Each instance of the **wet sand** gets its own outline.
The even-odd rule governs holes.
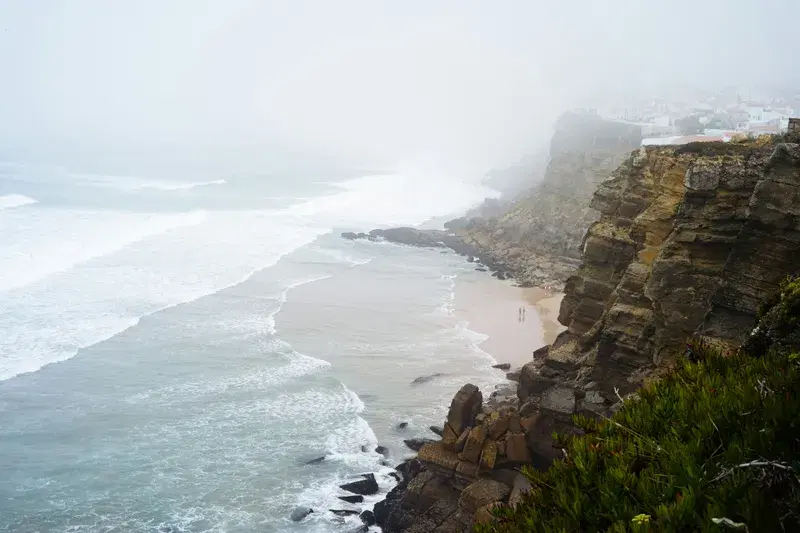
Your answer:
[[[553,341],[560,331],[564,329],[557,321],[559,307],[563,294],[559,293],[551,293],[540,288],[522,288],[513,286],[510,282],[502,281],[488,277],[458,282],[455,289],[455,310],[457,318],[467,321],[471,330],[488,335],[488,339],[480,343],[480,348],[490,354],[500,363],[510,363],[513,370],[532,360],[533,351]],[[525,321],[519,321],[519,308],[525,308]]]

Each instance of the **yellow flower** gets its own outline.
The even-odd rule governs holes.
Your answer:
[[[632,522],[639,525],[646,524],[650,522],[651,516],[648,514],[640,514],[633,517]]]

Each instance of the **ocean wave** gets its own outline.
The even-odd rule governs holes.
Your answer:
[[[17,194],[10,194],[1,196],[0,197],[0,210],[1,210],[29,205],[37,203],[37,200],[23,195]]]
[[[78,264],[110,254],[139,241],[180,228],[201,224],[208,214],[204,211],[195,211],[167,214],[145,214],[85,212],[52,210],[46,217],[26,218],[16,223],[24,224],[25,230],[6,236],[0,241],[3,249],[0,256],[0,291],[5,291],[29,285],[54,274],[68,270]]]
[[[370,175],[332,184],[340,191],[294,204],[287,209],[288,213],[303,217],[312,217],[328,226],[336,227],[365,228],[381,225],[393,226],[400,225],[418,225],[434,217],[462,211],[481,201],[488,196],[493,196],[496,192],[484,186],[464,182],[458,179],[449,179],[445,176],[432,176],[416,172],[405,172],[392,174]]]
[[[303,285],[330,278],[332,275],[321,275],[312,277],[299,281],[294,282],[285,287],[278,297],[278,306],[266,319],[267,329],[273,336],[276,332],[276,322],[275,318],[282,308],[283,305],[286,301],[290,290]]]
[[[168,191],[188,190],[199,187],[215,185],[223,185],[227,184],[227,180],[222,179],[202,182],[186,183],[159,181],[146,182],[133,187],[133,189],[154,189]]]
[[[188,382],[142,392],[138,393],[127,398],[128,403],[136,403],[158,401],[180,397],[191,397],[216,396],[237,390],[257,390],[262,391],[266,388],[274,385],[283,384],[293,379],[329,369],[331,365],[326,361],[302,354],[296,351],[289,349],[287,353],[279,354],[284,363],[276,368],[258,368],[246,373],[195,382]],[[264,407],[258,404],[253,406],[254,410],[263,411]],[[274,410],[270,405],[269,410]],[[286,402],[290,404],[298,402]]]
[[[383,464],[384,457],[375,451],[378,444],[376,435],[365,419],[359,416],[365,409],[364,403],[357,394],[342,384],[341,392],[337,396],[337,409],[356,415],[348,423],[340,425],[325,438],[325,445],[328,452],[325,457],[326,463],[339,465],[334,473],[315,481],[298,496],[296,505],[319,509],[356,508],[360,511],[373,508],[398,482],[390,474],[395,470]],[[364,497],[363,503],[346,505],[338,497],[347,494],[340,488],[341,484],[360,479],[363,472],[374,473],[379,489],[377,494]],[[343,523],[342,518],[328,512],[312,514],[307,520],[312,531],[330,531],[332,525]],[[357,515],[343,519],[345,524],[361,524]]]
[[[110,338],[137,324],[142,317],[191,301],[241,283],[257,272],[274,264],[283,256],[311,242],[327,229],[289,225],[269,212],[211,212],[208,219],[204,216],[178,231],[163,231],[147,239],[139,238],[135,246],[125,246],[110,254],[105,252],[89,261],[74,257],[66,264],[54,261],[64,257],[64,244],[80,244],[84,232],[72,231],[56,243],[40,242],[27,255],[17,253],[0,261],[0,278],[14,284],[13,288],[0,293],[6,312],[0,319],[0,329],[6,333],[0,340],[0,381],[25,373],[37,371],[48,364],[72,358],[81,350]],[[26,269],[25,261],[47,253],[54,254],[47,271]],[[120,229],[112,222],[93,221],[111,236]],[[14,235],[22,243],[30,239],[25,235]],[[63,269],[56,274],[51,271],[53,264]],[[86,252],[78,246],[76,254]]]

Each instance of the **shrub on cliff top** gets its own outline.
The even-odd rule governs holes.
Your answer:
[[[790,279],[783,282],[776,294],[761,304],[758,314],[759,323],[743,344],[743,348],[752,355],[756,356],[764,352],[771,347],[783,350],[800,351],[800,279]]]
[[[681,358],[670,375],[641,389],[637,400],[629,400],[612,419],[599,422],[585,418],[576,420],[587,434],[565,440],[567,457],[544,472],[529,469],[525,472],[533,487],[516,509],[503,508],[497,511],[498,522],[478,528],[483,532],[694,531],[800,531],[800,357],[786,338],[798,334],[792,327],[800,317],[800,281],[786,282],[779,300],[766,307],[759,326],[771,317],[770,335],[760,342],[761,353],[745,350],[724,356],[705,345],[693,346],[693,358]]]

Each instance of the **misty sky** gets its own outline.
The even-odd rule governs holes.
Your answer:
[[[550,1],[320,0],[119,0],[0,0],[0,154],[36,154],[38,150],[85,157],[114,151],[133,158],[158,149],[261,161],[280,149],[329,153],[365,164],[404,167],[425,166],[470,172],[515,161],[548,136],[550,122],[563,110],[593,93],[635,93],[666,84],[798,83],[796,22],[800,20],[800,3],[795,0]]]

